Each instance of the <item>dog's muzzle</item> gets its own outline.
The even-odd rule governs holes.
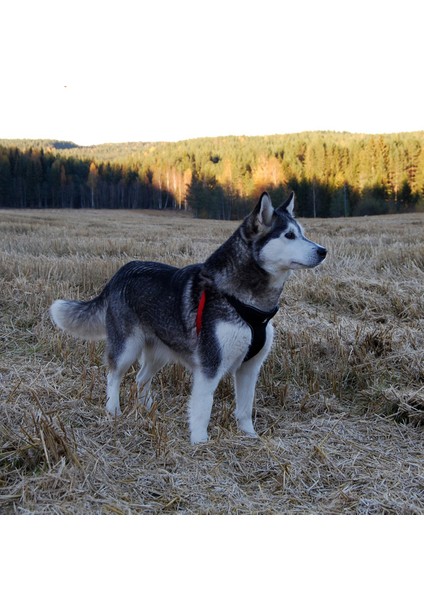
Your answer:
[[[327,254],[327,252],[326,248],[322,247],[323,246],[318,246],[317,248],[317,252],[318,256],[322,262],[322,260],[324,260]]]

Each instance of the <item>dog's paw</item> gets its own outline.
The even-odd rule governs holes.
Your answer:
[[[106,405],[106,410],[109,416],[115,417],[123,415],[122,414],[122,412],[119,406],[113,405],[109,405],[109,401]]]
[[[207,433],[194,433],[192,432],[190,437],[190,441],[192,445],[196,445],[202,443],[204,443],[208,441],[208,437]]]
[[[241,433],[247,437],[251,438],[252,439],[259,439],[259,435],[253,430],[254,431],[247,431],[241,430]]]
[[[154,401],[154,400],[153,396],[149,394],[148,396],[143,397],[139,398],[139,404],[149,410],[152,408]]]
[[[238,427],[241,433],[251,438],[257,438],[259,437],[255,430],[251,421],[245,422],[238,421]]]

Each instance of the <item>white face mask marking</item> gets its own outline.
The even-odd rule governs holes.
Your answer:
[[[312,268],[320,264],[324,258],[326,253],[324,248],[304,237],[302,230],[298,230],[294,227],[290,227],[278,237],[270,239],[264,246],[259,255],[262,267],[272,275],[277,276],[284,271],[295,269],[308,268]]]

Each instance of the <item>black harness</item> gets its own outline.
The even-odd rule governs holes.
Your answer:
[[[274,317],[278,310],[278,306],[274,307],[271,311],[262,311],[250,305],[245,304],[234,297],[230,295],[223,295],[233,307],[241,318],[250,327],[252,334],[252,339],[247,353],[243,362],[245,362],[256,355],[264,346],[266,339],[266,328],[270,320]]]
[[[241,319],[250,327],[252,334],[251,342],[243,362],[245,362],[257,355],[264,346],[266,339],[266,328],[270,320],[274,317],[278,310],[278,306],[274,307],[271,311],[263,311],[242,302],[230,295],[224,294],[225,299],[232,305]],[[197,335],[199,335],[202,327],[203,319],[203,313],[206,301],[206,293],[204,290],[201,295],[197,311],[196,320],[196,327]]]

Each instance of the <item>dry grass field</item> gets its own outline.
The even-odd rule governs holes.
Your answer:
[[[320,269],[291,275],[275,321],[275,345],[258,382],[254,416],[260,439],[250,440],[237,432],[232,415],[233,405],[231,381],[225,380],[218,389],[210,425],[210,442],[194,447],[189,444],[186,410],[191,378],[180,366],[167,366],[155,379],[156,400],[150,412],[137,404],[134,368],[125,378],[122,390],[123,417],[112,419],[105,414],[105,373],[102,344],[84,342],[57,331],[50,322],[47,308],[55,298],[87,298],[97,293],[119,266],[134,258],[161,261],[181,265],[201,261],[234,230],[237,224],[199,220],[157,213],[97,211],[0,211],[0,316],[1,350],[0,377],[0,514],[424,514],[424,215],[302,221],[309,236],[329,249],[328,259]]]

